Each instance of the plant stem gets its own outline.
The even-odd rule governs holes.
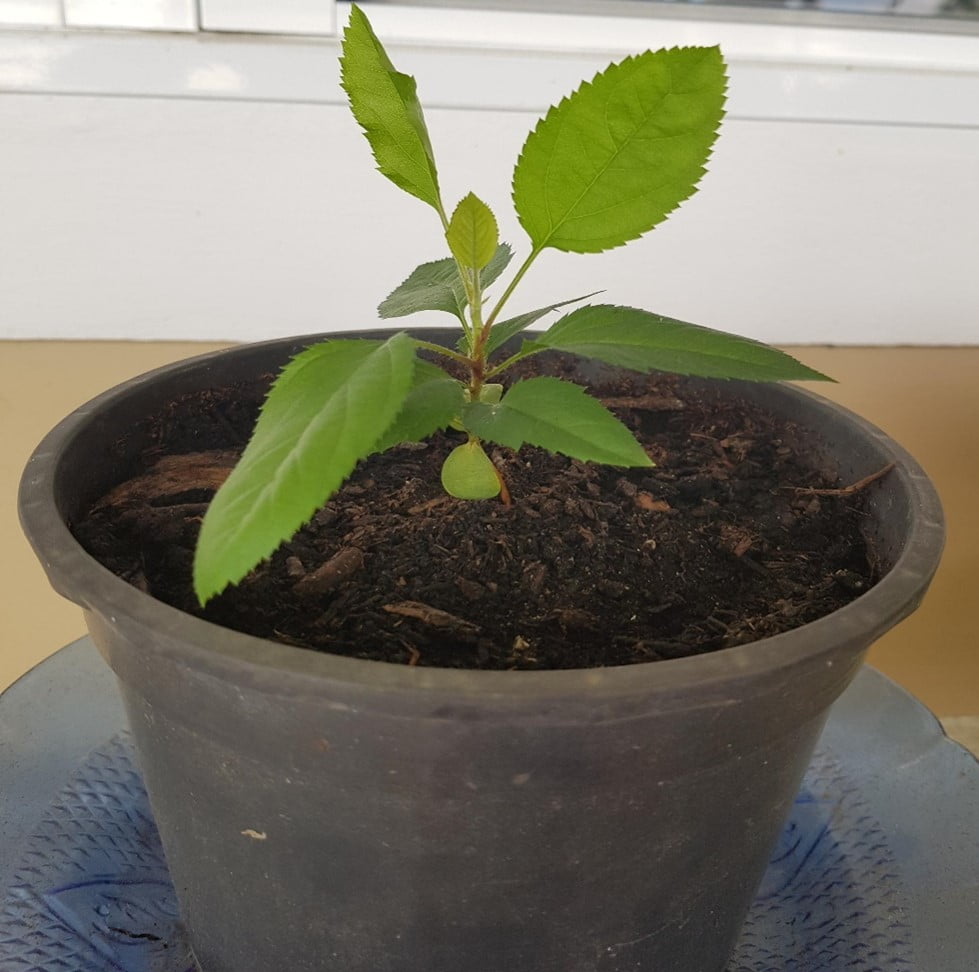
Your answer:
[[[482,319],[482,298],[480,270],[473,269],[473,273],[470,300],[470,312],[473,332],[478,345],[484,326]]]
[[[457,314],[471,351],[475,344],[475,336],[465,316],[465,312],[463,311]],[[436,208],[443,230],[443,234],[447,234],[450,224],[440,198],[438,198]],[[470,287],[463,268],[456,259],[455,264],[467,298],[471,305],[471,298]]]
[[[474,290],[472,282],[467,275],[467,271],[460,262],[453,257],[459,279],[462,285],[467,303],[471,314],[474,300]],[[471,324],[466,319],[465,308],[460,312],[459,317],[468,341],[470,352],[474,350],[479,335],[475,325],[475,318]]]
[[[482,297],[480,271],[474,268],[472,276],[469,305],[472,333],[470,360],[470,379],[469,392],[471,401],[479,401],[482,385],[485,379],[485,340],[488,333],[488,327],[484,325],[482,318]]]
[[[512,504],[511,496],[505,480],[499,468],[490,460],[500,486],[500,497],[501,501],[505,507],[510,507]]]
[[[475,343],[471,327],[465,317],[465,313],[463,312],[458,315],[458,319],[461,324],[463,332],[467,340],[468,347],[471,351]]]
[[[505,303],[533,262],[539,251],[532,251],[515,275],[492,311],[488,319],[476,329],[475,324],[481,314],[481,293],[479,295],[480,304],[472,304],[475,336],[471,354],[473,362],[471,369],[472,378],[470,386],[471,401],[478,401],[481,388],[486,379],[499,370],[498,368],[486,371],[487,357],[486,348],[492,325]]]

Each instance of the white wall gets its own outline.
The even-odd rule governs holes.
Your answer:
[[[335,41],[9,32],[0,37],[0,338],[252,339],[331,328],[371,327],[376,304],[417,262],[442,256],[437,223],[425,207],[374,174],[367,151],[336,90]],[[545,255],[527,281],[521,302],[529,306],[605,287],[605,298],[776,342],[879,343],[979,343],[979,38],[962,38],[923,59],[913,45],[861,49],[848,40],[825,55],[804,46],[766,58],[757,38],[735,44],[730,115],[702,191],[642,242],[596,257]],[[510,42],[498,51],[464,46],[457,38],[427,45],[402,24],[396,61],[418,74],[431,128],[448,201],[473,188],[493,205],[518,252],[524,242],[509,209],[508,178],[522,139],[542,107],[608,58],[607,51],[548,52]],[[669,44],[669,29],[657,22],[658,39]]]

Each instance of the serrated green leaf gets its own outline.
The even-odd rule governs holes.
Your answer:
[[[412,385],[396,418],[375,446],[374,451],[382,452],[395,445],[405,442],[419,442],[435,432],[446,427],[460,415],[464,400],[464,389],[460,382],[451,378],[439,367],[421,359],[416,359]]]
[[[361,340],[330,340],[302,351],[287,364],[270,390],[249,443],[234,470],[213,499],[205,515],[195,554],[193,583],[201,604],[241,578],[304,524],[349,475],[358,460],[369,455],[402,406],[413,377],[415,343],[402,332],[384,342]]]
[[[481,270],[488,264],[495,254],[499,241],[498,225],[495,218],[488,206],[471,192],[460,201],[452,215],[446,234],[446,238],[450,251],[461,266],[473,270]]]
[[[491,259],[481,270],[481,284],[484,292],[496,281],[506,268],[512,259],[513,252],[509,244],[504,242],[498,245]]]
[[[442,209],[434,155],[413,78],[396,70],[363,12],[354,4],[343,37],[340,62],[342,86],[347,93],[352,112],[368,139],[379,171],[401,189],[429,204],[441,213]]]
[[[441,480],[444,490],[454,497],[467,500],[489,499],[498,495],[501,489],[500,481],[492,462],[486,454],[478,441],[472,439],[452,450],[445,460],[441,472]]]
[[[486,343],[486,355],[491,354],[510,339],[523,331],[548,313],[570,304],[585,300],[599,292],[594,292],[584,296],[552,304],[497,323],[493,325]]]
[[[377,306],[380,318],[394,318],[424,311],[444,311],[460,318],[467,304],[454,260],[448,258],[421,264]]]
[[[595,305],[580,308],[563,317],[535,341],[526,343],[535,350],[556,349],[641,372],[654,370],[716,378],[733,378],[757,381],[800,380],[832,380],[784,353],[753,340],[668,318],[640,309],[609,305]]]
[[[443,311],[460,318],[468,304],[455,262],[450,257],[420,265],[378,305],[378,315],[383,318],[394,318],[424,311]],[[497,248],[491,260],[480,273],[484,289],[497,279],[512,259],[512,251],[508,244],[502,243]]]
[[[513,201],[520,221],[537,251],[547,246],[570,252],[597,252],[626,243],[654,227],[693,192],[703,173],[723,114],[726,83],[724,64],[718,47],[690,47],[648,52],[613,64],[548,111],[525,142],[513,175]]]
[[[551,377],[537,377],[518,382],[504,395],[499,405],[467,404],[463,410],[463,424],[472,434],[515,450],[527,443],[577,459],[619,466],[649,466],[653,465],[631,432],[608,410],[576,384]]]

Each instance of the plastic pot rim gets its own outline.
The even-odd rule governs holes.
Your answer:
[[[156,369],[112,387],[68,415],[47,434],[30,457],[20,484],[18,506],[24,531],[57,591],[108,623],[141,626],[154,632],[152,650],[170,653],[230,682],[260,683],[268,673],[288,674],[291,689],[304,694],[336,683],[398,693],[433,693],[458,699],[495,697],[514,701],[586,695],[596,702],[625,696],[674,695],[691,686],[728,685],[764,671],[783,669],[790,678],[792,668],[847,641],[866,646],[912,611],[920,601],[937,567],[945,537],[941,503],[930,480],[915,460],[884,432],[854,413],[807,390],[788,385],[772,386],[781,397],[803,399],[812,418],[806,425],[818,433],[821,419],[844,420],[897,465],[891,473],[907,496],[910,515],[903,548],[891,569],[876,585],[840,609],[791,631],[699,656],[603,668],[544,671],[496,671],[415,667],[395,663],[356,659],[294,647],[228,629],[189,615],[133,587],[89,555],[72,535],[54,497],[56,472],[68,445],[97,421],[104,410],[148,385],[198,369],[219,357],[304,345],[329,338],[377,336],[377,332],[334,332],[249,344],[188,358]]]

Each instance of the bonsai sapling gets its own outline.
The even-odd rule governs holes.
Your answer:
[[[436,211],[450,256],[420,265],[379,306],[380,317],[391,318],[426,311],[446,312],[458,320],[461,331],[457,347],[447,348],[399,333],[386,340],[328,340],[302,351],[285,366],[271,388],[244,454],[206,511],[195,554],[193,586],[201,604],[239,580],[301,527],[341,485],[360,460],[403,442],[419,441],[441,429],[456,429],[461,440],[444,461],[440,478],[447,493],[464,500],[507,499],[506,484],[482,445],[487,441],[515,450],[526,443],[576,459],[622,467],[653,465],[629,429],[577,383],[546,376],[523,379],[506,388],[500,380],[517,361],[547,350],[557,350],[645,373],[655,370],[710,377],[764,381],[826,378],[785,354],[751,340],[666,318],[642,309],[604,304],[579,306],[512,351],[510,342],[545,315],[595,295],[563,300],[504,319],[502,314],[527,271],[546,248],[575,253],[598,252],[625,244],[658,225],[698,188],[724,113],[726,69],[718,47],[688,47],[646,52],[610,65],[548,111],[528,135],[512,174],[512,196],[517,218],[529,237],[529,252],[497,298],[488,293],[509,266],[514,251],[500,240],[496,218],[488,206],[470,191],[449,214],[442,200],[435,160],[413,78],[396,71],[363,12],[354,5],[343,39],[340,75],[354,116],[364,131],[381,174]],[[428,350],[465,377],[461,380],[417,354]]]

